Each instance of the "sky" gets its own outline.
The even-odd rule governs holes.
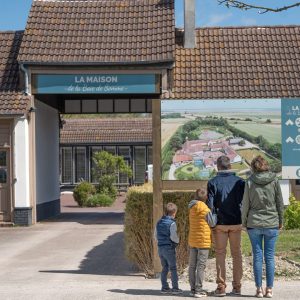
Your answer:
[[[224,6],[218,4],[218,0],[196,0],[196,27],[219,26],[246,26],[277,25],[300,25],[300,7],[288,10],[289,11],[278,13],[274,13],[260,14],[256,11],[242,11],[238,9],[231,8],[229,9]],[[0,30],[21,30],[25,28],[26,22],[31,4],[32,0],[0,0]],[[176,27],[183,27],[183,0],[175,0],[176,16]],[[284,2],[285,5],[295,2],[297,0],[246,0],[250,3],[258,3],[270,5],[270,3],[279,4]]]
[[[267,111],[272,112],[277,111],[281,111],[281,99],[244,99],[238,100],[236,99],[232,100],[228,99],[226,100],[213,100],[209,101],[205,100],[204,101],[194,100],[163,100],[162,102],[161,109],[162,113],[166,112],[175,111],[206,111],[215,112],[220,111],[224,112],[224,109],[230,111],[237,111],[244,110],[248,111],[251,110]],[[226,109],[224,106],[224,102],[226,102]]]

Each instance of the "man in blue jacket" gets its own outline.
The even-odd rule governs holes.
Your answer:
[[[218,285],[214,295],[222,297],[226,295],[226,271],[225,264],[227,244],[229,240],[232,259],[233,259],[233,284],[232,294],[239,295],[241,294],[242,265],[241,244],[241,206],[245,184],[244,180],[237,176],[231,170],[230,158],[224,155],[218,158],[217,163],[218,172],[216,177],[208,181],[208,198],[207,205],[217,216],[217,225],[213,231],[213,237],[216,255],[216,260],[217,276],[216,283]]]

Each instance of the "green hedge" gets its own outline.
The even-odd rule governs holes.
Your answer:
[[[96,189],[93,184],[90,183],[86,181],[83,181],[77,185],[74,189],[73,194],[74,200],[77,202],[80,207],[84,207],[87,206],[88,199],[96,193]]]
[[[293,194],[289,197],[290,204],[286,209],[284,213],[284,228],[289,230],[290,229],[300,229],[300,201],[297,201]]]
[[[135,188],[129,190],[127,195],[125,215],[125,237],[126,255],[130,261],[134,263],[142,271],[147,275],[151,277],[154,273],[153,266],[152,239],[153,235],[152,211],[153,213],[153,196],[152,192],[140,190]],[[188,202],[194,197],[194,192],[163,192],[163,200],[164,204],[171,202],[175,203],[178,207],[178,211],[176,217],[178,232],[180,238],[180,242],[177,248],[177,263],[179,272],[183,271],[188,262]]]

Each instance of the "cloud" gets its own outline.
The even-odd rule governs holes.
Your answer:
[[[219,25],[226,20],[232,17],[234,15],[231,13],[228,13],[224,14],[211,14],[208,19],[208,20],[205,25],[206,26],[212,26]]]
[[[257,20],[254,18],[252,18],[242,17],[240,21],[241,24],[244,25],[255,25],[257,24]]]

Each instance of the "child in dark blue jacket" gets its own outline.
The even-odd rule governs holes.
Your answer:
[[[167,203],[165,210],[165,214],[158,222],[155,229],[155,235],[158,245],[158,251],[162,266],[161,279],[162,286],[161,293],[166,294],[168,293],[173,294],[178,294],[182,293],[178,286],[178,279],[176,263],[176,253],[175,249],[179,242],[179,238],[177,234],[177,228],[175,218],[177,211],[177,206],[173,203]],[[172,288],[171,290],[167,281],[167,277],[169,270],[171,273]]]

